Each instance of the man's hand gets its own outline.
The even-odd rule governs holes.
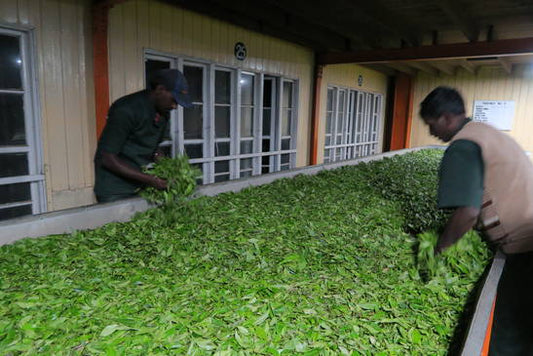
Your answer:
[[[153,177],[149,185],[157,189],[162,190],[167,189],[167,181],[156,176],[151,176]]]
[[[446,224],[445,228],[439,239],[436,247],[434,251],[435,255],[437,255],[452,245],[474,226],[480,213],[480,209],[473,207],[458,207],[453,213]]]

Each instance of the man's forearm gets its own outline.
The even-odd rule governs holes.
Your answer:
[[[458,207],[453,213],[446,224],[445,228],[438,241],[435,253],[439,253],[456,242],[475,225],[479,214],[479,209],[472,207]]]
[[[120,159],[117,155],[108,153],[102,153],[102,165],[107,169],[116,174],[120,176],[146,185],[158,187],[161,184],[157,180],[164,182],[164,180],[160,179],[155,176],[144,173],[132,167]]]

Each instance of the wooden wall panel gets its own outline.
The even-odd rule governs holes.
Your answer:
[[[368,92],[378,93],[383,95],[382,106],[383,120],[380,124],[381,128],[380,141],[380,151],[382,145],[381,140],[383,136],[385,112],[385,108],[387,89],[387,76],[376,71],[354,64],[340,64],[338,65],[328,65],[324,68],[322,81],[320,105],[320,121],[318,129],[317,159],[318,163],[322,163],[323,159],[325,140],[325,122],[327,103],[327,87],[333,85],[362,90]],[[359,75],[363,75],[363,86],[358,86],[357,80]]]
[[[474,100],[515,100],[515,114],[512,131],[507,132],[527,151],[533,151],[533,138],[531,134],[533,127],[530,108],[533,101],[533,69],[528,65],[514,65],[512,74],[507,74],[501,67],[482,67],[475,75],[461,69],[455,76],[444,75],[437,77],[421,73],[417,77],[415,81],[415,88],[413,112],[413,124],[411,134],[411,147],[443,143],[430,136],[426,127],[418,115],[420,103],[431,90],[440,85],[445,85],[455,87],[462,93],[465,100],[465,108],[468,116],[472,114]]]
[[[80,110],[81,102],[79,56],[79,47],[77,44],[77,25],[81,19],[78,17],[77,10],[78,6],[71,2],[61,2],[59,5],[59,14],[61,21],[61,27],[71,29],[67,31],[62,30],[60,38],[61,49],[62,83],[64,119],[67,167],[68,189],[73,190],[84,187],[84,173],[83,166],[90,163],[84,159],[85,154],[82,150],[80,145],[83,141],[82,120],[72,120],[69,114]],[[78,146],[78,149],[72,149]]]
[[[186,10],[157,1],[141,0],[131,0],[111,8],[109,15],[109,49],[110,97],[111,102],[124,95],[144,88],[143,52],[145,48],[175,55],[210,61],[244,70],[265,72],[266,74],[279,75],[299,80],[298,135],[297,167],[308,164],[309,127],[311,82],[314,58],[312,51],[300,46],[248,30]],[[245,42],[249,55],[245,61],[236,61],[233,51],[235,42]]]
[[[89,193],[94,182],[92,162],[95,147],[94,120],[94,98],[93,89],[90,38],[90,0],[0,0],[0,21],[8,27],[12,24],[18,27],[26,27],[33,35],[35,39],[33,48],[35,57],[37,90],[39,94],[40,112],[35,113],[41,122],[40,136],[42,144],[48,210],[54,210],[93,203],[93,197]]]

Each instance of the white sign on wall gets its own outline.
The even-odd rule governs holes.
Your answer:
[[[481,101],[474,101],[473,121],[483,122],[491,125],[502,131],[511,131],[515,109],[515,101],[491,101],[483,100]]]

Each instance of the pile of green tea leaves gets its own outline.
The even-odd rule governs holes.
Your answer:
[[[201,173],[200,170],[190,165],[186,155],[179,155],[174,158],[165,157],[160,159],[153,167],[145,170],[145,172],[156,176],[167,181],[167,189],[161,190],[151,187],[147,187],[140,192],[140,195],[150,202],[157,204],[168,204],[184,200],[192,194],[196,186],[196,180]]]
[[[429,284],[423,281],[418,269],[415,238],[404,231],[414,230],[418,204],[424,204],[424,226],[431,225],[431,215],[439,216],[435,208],[435,173],[441,152],[423,151],[377,162],[323,172],[315,176],[300,176],[245,190],[171,204],[143,213],[128,223],[114,223],[95,230],[21,241],[0,247],[0,354],[107,355],[329,355],[444,355],[465,300],[478,276],[467,273],[452,281],[434,277]],[[486,263],[487,255],[473,256],[480,263]],[[420,180],[425,180],[418,185],[405,184]]]
[[[471,231],[466,234],[453,245],[446,249],[438,255],[434,253],[438,238],[438,234],[434,232],[428,232],[417,235],[418,245],[417,263],[422,276],[430,281],[439,280],[440,283],[443,279],[447,283],[455,283],[458,278],[466,278],[471,279],[475,278],[481,274],[485,268],[487,260],[490,254],[485,243],[481,239],[477,233]]]

